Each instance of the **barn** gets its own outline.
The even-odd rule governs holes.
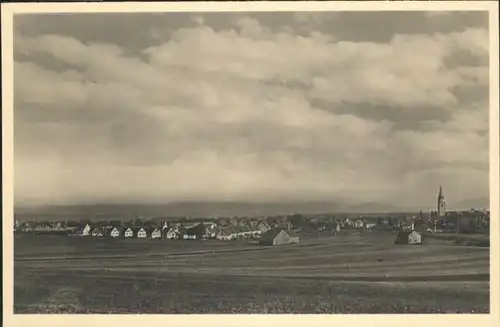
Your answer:
[[[422,244],[422,235],[415,231],[403,231],[399,233],[398,232],[397,240],[396,238],[395,244],[406,244],[415,245]]]
[[[294,232],[290,230],[286,230],[282,228],[272,228],[263,234],[259,241],[259,245],[275,245],[273,246],[295,243],[299,243],[299,236]]]

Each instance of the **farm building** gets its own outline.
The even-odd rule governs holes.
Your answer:
[[[134,233],[132,229],[130,228],[128,228],[124,233],[124,237],[127,238],[133,237]]]
[[[156,228],[151,234],[152,239],[160,239],[162,237],[162,233],[160,229]]]
[[[397,240],[396,238],[395,244],[408,244],[413,245],[422,244],[422,235],[415,231],[403,231],[399,233],[398,232]]]
[[[113,229],[110,234],[111,237],[115,238],[119,236],[120,235],[120,231],[116,228],[113,228]]]
[[[286,230],[282,228],[273,228],[263,234],[259,241],[259,244],[264,245],[281,245],[293,243],[299,243],[299,236],[294,232],[290,230]]]
[[[141,228],[137,233],[137,238],[141,239],[145,239],[147,237],[147,233],[145,229],[143,228]]]
[[[101,237],[103,236],[103,232],[98,228],[94,228],[91,233],[92,236],[97,237]]]

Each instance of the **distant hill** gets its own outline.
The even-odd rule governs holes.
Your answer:
[[[278,215],[298,213],[307,214],[336,213],[368,213],[397,212],[402,210],[393,206],[373,203],[350,205],[343,205],[333,202],[289,202],[252,203],[246,202],[193,202],[162,204],[101,204],[79,205],[42,206],[32,207],[15,207],[16,219],[27,220],[64,219],[76,220],[88,218],[95,219],[134,219],[139,216],[162,217],[203,217],[262,216]]]
[[[454,202],[450,203],[450,209],[452,208],[456,210],[468,210],[472,208],[477,209],[479,209],[484,208],[489,209],[489,197],[479,197],[475,198],[469,198],[461,200],[462,201]]]
[[[380,213],[397,212],[401,211],[401,208],[394,206],[385,204],[377,203],[361,203],[363,204],[358,204],[349,206],[348,208],[348,212],[363,213]]]

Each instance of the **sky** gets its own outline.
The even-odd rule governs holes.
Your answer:
[[[440,183],[450,206],[467,199],[488,199],[488,14],[484,12],[244,12],[236,13],[127,13],[18,15],[14,21],[14,98],[15,204],[46,203],[51,204],[115,201],[128,202],[213,201],[336,201],[385,203],[403,207],[434,206]]]

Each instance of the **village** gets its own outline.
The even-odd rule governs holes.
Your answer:
[[[452,233],[488,233],[489,227],[489,211],[470,210],[459,212],[447,212],[442,217],[435,214],[423,215],[421,211],[418,215],[394,216],[353,216],[325,215],[309,216],[296,214],[276,217],[254,218],[239,217],[214,219],[204,218],[164,219],[145,218],[141,217],[129,222],[123,222],[118,220],[96,221],[58,221],[20,222],[16,220],[14,226],[15,233],[34,235],[59,235],[71,237],[106,237],[116,239],[187,240],[212,240],[227,241],[248,240],[257,241],[261,244],[280,245],[299,242],[299,235],[306,235],[310,236],[327,234],[334,235],[346,229],[357,229],[366,232],[376,231],[397,232],[395,243],[423,244],[421,234]]]
[[[21,312],[39,312],[37,304],[53,300],[38,294],[58,294],[76,286],[89,291],[74,308],[68,298],[58,299],[57,306],[51,305],[47,312],[193,312],[219,312],[225,298],[231,297],[231,312],[234,302],[241,313],[257,308],[255,312],[291,312],[290,305],[313,305],[308,311],[320,309],[325,298],[336,306],[326,311],[350,312],[345,303],[347,296],[350,307],[376,311],[380,295],[388,284],[412,287],[412,282],[438,282],[447,286],[443,288],[445,301],[437,309],[450,310],[459,307],[461,311],[483,311],[488,298],[477,289],[466,294],[481,296],[480,301],[470,308],[470,296],[460,295],[456,281],[474,282],[486,287],[489,279],[489,211],[472,209],[464,211],[446,210],[441,192],[436,210],[411,213],[391,213],[287,214],[270,216],[198,217],[139,216],[136,211],[121,220],[115,215],[104,213],[86,213],[87,217],[80,219],[61,214],[56,219],[19,216],[14,223],[16,286]],[[393,303],[394,292],[406,292],[404,298],[413,301],[411,307],[389,307],[391,312],[426,311],[433,310],[435,302],[423,305],[416,286],[407,290],[398,288],[387,295],[386,303]],[[291,288],[297,294],[309,294],[298,304],[288,304],[285,299],[269,305],[269,293],[287,297]],[[360,303],[359,296],[365,295],[368,286],[374,293]],[[345,288],[345,281],[359,284],[359,288]],[[184,302],[170,300],[180,294]],[[34,283],[33,278],[43,278],[42,282]],[[146,302],[155,304],[143,306]]]

